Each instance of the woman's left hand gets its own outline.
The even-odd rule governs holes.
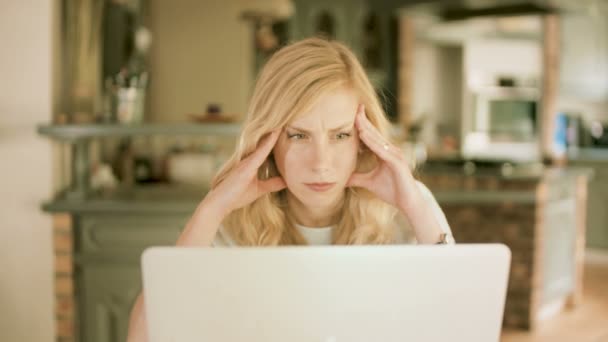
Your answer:
[[[386,202],[401,210],[406,211],[415,196],[418,192],[416,188],[416,182],[412,174],[407,161],[402,151],[397,147],[391,144],[368,120],[366,116],[364,107],[361,103],[358,108],[355,123],[360,138],[367,147],[377,155],[379,164],[375,169],[367,173],[353,173],[346,185],[362,187],[370,191]]]

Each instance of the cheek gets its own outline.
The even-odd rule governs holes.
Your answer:
[[[288,184],[293,180],[297,180],[300,174],[304,168],[306,164],[306,160],[302,157],[304,151],[298,150],[297,146],[286,146],[281,152],[280,157],[277,161],[277,166],[283,177]]]
[[[344,171],[350,172],[354,171],[357,161],[358,153],[358,145],[354,142],[352,143],[343,144],[337,147],[335,151],[336,152],[334,158],[336,167],[341,170],[346,170]]]

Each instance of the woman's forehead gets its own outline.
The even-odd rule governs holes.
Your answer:
[[[287,124],[290,126],[294,126],[302,128],[314,128],[318,127],[326,129],[331,129],[349,122],[353,123],[356,114],[359,100],[356,95],[351,90],[341,88],[340,89],[322,96],[309,110],[303,113]]]

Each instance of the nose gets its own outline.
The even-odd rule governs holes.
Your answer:
[[[331,153],[329,144],[324,139],[320,139],[323,141],[318,141],[314,143],[312,154],[312,161],[311,159],[312,170],[316,173],[324,173],[330,171]]]

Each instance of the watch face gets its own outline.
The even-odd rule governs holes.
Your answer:
[[[441,233],[440,236],[439,241],[435,244],[446,244],[448,243],[447,238],[447,234],[445,233]]]

